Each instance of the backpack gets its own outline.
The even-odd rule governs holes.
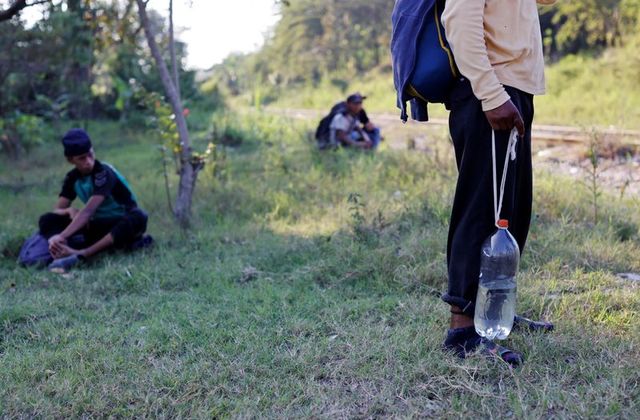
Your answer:
[[[441,19],[446,0],[398,0],[395,5],[393,19],[392,53],[394,68],[394,80],[396,89],[398,93],[398,104],[402,111],[402,117],[406,122],[406,101],[412,101],[412,109],[415,119],[426,120],[426,103],[446,103],[453,85],[459,74],[451,49],[447,41]],[[425,108],[423,113],[417,112],[413,108],[417,105]]]
[[[315,134],[315,138],[320,149],[324,149],[330,146],[330,138],[331,134],[330,131],[331,123],[336,115],[347,112],[346,104],[344,102],[340,102],[332,107],[331,111],[320,121]]]
[[[47,265],[53,261],[53,258],[50,253],[48,240],[38,232],[26,240],[19,253],[18,262],[21,265],[26,267],[33,266],[41,267]]]

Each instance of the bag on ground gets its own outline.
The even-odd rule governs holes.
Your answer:
[[[53,258],[50,253],[48,240],[38,232],[33,235],[25,241],[19,253],[18,263],[23,266],[28,267],[32,266],[39,267],[45,266],[52,262]]]

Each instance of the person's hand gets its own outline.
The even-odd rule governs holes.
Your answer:
[[[72,255],[80,255],[83,253],[82,252],[74,249],[65,244],[57,244],[55,250],[50,252],[55,259],[63,258]]]
[[[359,147],[366,150],[371,149],[373,146],[373,142],[370,140],[364,140],[358,142],[358,147]]]
[[[59,255],[63,250],[63,248],[66,244],[66,240],[63,236],[58,234],[51,237],[48,242],[49,242],[49,250],[54,257],[55,258],[60,258],[56,256]]]
[[[485,111],[485,114],[492,128],[496,131],[511,131],[515,126],[520,136],[524,136],[525,132],[525,128],[523,118],[518,110],[511,100],[509,100],[499,107],[489,111]]]

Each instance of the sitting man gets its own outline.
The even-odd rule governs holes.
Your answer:
[[[365,149],[375,149],[379,144],[382,138],[379,129],[369,119],[363,107],[363,101],[367,98],[358,93],[356,93],[347,97],[347,101],[336,105],[332,111],[336,113],[331,121],[330,128],[330,144],[334,147],[340,145],[348,147],[355,147]]]
[[[136,198],[125,179],[111,166],[96,160],[91,141],[87,133],[81,129],[71,129],[63,138],[64,153],[69,163],[76,167],[66,175],[58,201],[53,212],[43,215],[40,219],[40,232],[49,242],[49,249],[54,261],[48,266],[51,271],[64,272],[84,260],[102,251],[112,248],[139,248],[150,244],[152,240],[150,236],[143,236],[147,226],[147,214],[137,206]],[[73,208],[71,204],[78,197],[86,206],[80,210]]]

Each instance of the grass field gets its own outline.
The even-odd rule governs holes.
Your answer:
[[[619,199],[605,194],[600,200],[601,223],[593,225],[589,191],[584,185],[543,173],[536,173],[536,201],[532,232],[519,280],[519,313],[555,321],[558,330],[550,335],[513,334],[507,344],[524,351],[527,363],[515,372],[499,362],[477,358],[462,362],[440,351],[449,310],[436,296],[446,287],[445,250],[448,216],[456,175],[447,139],[434,140],[434,154],[384,149],[375,155],[343,152],[320,154],[307,139],[308,127],[278,117],[248,114],[234,117],[214,117],[217,127],[245,139],[240,147],[228,148],[215,176],[210,168],[201,175],[194,207],[195,227],[185,234],[177,229],[167,208],[156,134],[105,123],[90,124],[99,159],[112,163],[127,176],[150,216],[150,231],[157,240],[156,248],[134,255],[110,254],[65,277],[15,267],[15,249],[35,228],[38,215],[51,208],[67,167],[56,144],[38,149],[27,159],[0,164],[0,417],[326,417],[481,417],[550,418],[581,417],[634,418],[640,410],[639,284],[618,279],[616,272],[640,272],[640,203],[637,198]],[[199,149],[210,139],[203,116],[194,133]]]

